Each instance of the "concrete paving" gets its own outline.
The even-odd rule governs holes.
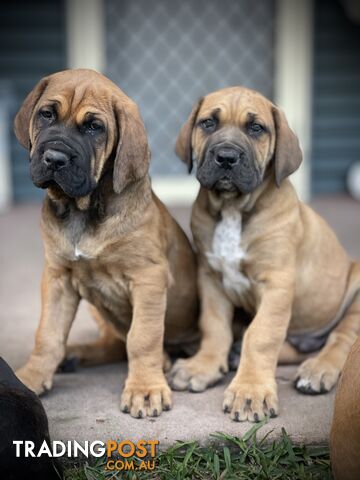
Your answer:
[[[163,448],[177,440],[196,440],[207,442],[210,433],[223,432],[240,436],[252,426],[247,423],[234,423],[221,410],[223,390],[231,378],[230,373],[221,384],[201,394],[174,392],[174,407],[172,411],[163,413],[161,417],[154,419],[135,420],[119,411],[120,392],[125,380],[127,367],[125,363],[85,369],[69,374],[57,374],[53,390],[42,399],[48,415],[53,439],[106,440],[111,438],[134,439],[159,439]],[[15,369],[23,364],[31,351],[40,310],[40,280],[43,258],[39,227],[40,205],[12,207],[8,212],[0,214],[0,353]],[[283,426],[294,441],[310,444],[327,443],[331,420],[334,393],[322,396],[305,396],[296,392],[292,386],[295,367],[280,367],[277,373],[281,408],[279,417],[272,420],[261,429],[260,437],[272,429],[272,437],[279,435]],[[345,197],[321,198],[312,204],[329,222],[337,232],[344,245],[352,256],[360,257],[360,205]],[[87,341],[96,338],[96,327],[83,304],[72,329],[70,341]],[[173,213],[188,232],[189,213],[188,209],[174,209]]]

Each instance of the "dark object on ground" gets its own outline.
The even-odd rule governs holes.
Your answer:
[[[17,459],[14,440],[33,441],[36,453],[45,439],[50,447],[47,416],[39,398],[20,381],[6,362],[0,356],[0,477],[9,480],[18,480],[26,478],[40,480],[60,480],[61,467],[46,456],[38,458],[21,456]]]

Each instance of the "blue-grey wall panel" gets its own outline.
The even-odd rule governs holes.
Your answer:
[[[13,117],[27,94],[35,84],[43,76],[65,68],[66,63],[65,30],[65,0],[1,0],[0,11],[0,80],[6,80],[10,87],[13,98],[11,112],[11,117]],[[33,186],[28,176],[28,157],[26,152],[17,142],[12,133],[11,146],[12,174],[14,195],[15,201],[25,201],[31,199],[41,198],[42,192]]]
[[[315,5],[314,85],[313,124],[312,179],[312,187],[313,193],[341,192],[345,191],[346,172],[352,163],[360,160],[360,24],[356,24],[347,17],[341,3],[337,0],[316,0]]]

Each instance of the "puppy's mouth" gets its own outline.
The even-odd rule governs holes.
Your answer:
[[[233,181],[229,178],[228,177],[224,177],[218,180],[217,180],[214,186],[214,190],[221,192],[223,191],[226,192],[234,192],[238,190],[236,186]]]
[[[44,189],[53,188],[57,186],[56,182],[53,180],[37,181],[37,182],[33,180],[34,185],[39,188]]]
[[[54,172],[50,177],[47,174],[45,177],[35,178],[32,174],[32,180],[35,186],[42,189],[48,189],[58,187],[69,197],[76,198],[85,196],[91,193],[96,187],[96,181],[90,178],[82,172],[75,173],[68,171],[63,171],[62,173],[58,172]]]

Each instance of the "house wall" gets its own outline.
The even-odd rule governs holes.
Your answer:
[[[34,187],[30,180],[28,170],[28,154],[18,143],[12,131],[12,120],[25,97],[42,76],[66,68],[65,2],[61,0],[1,0],[0,27],[0,79],[6,82],[10,105],[8,111],[7,128],[10,136],[11,184],[12,197],[15,202],[21,202],[42,197],[42,192]],[[0,170],[5,169],[0,164]]]
[[[312,152],[311,173],[313,194],[344,192],[346,188],[346,174],[351,164],[360,161],[360,23],[356,23],[348,18],[342,5],[338,0],[316,0],[315,5],[314,68],[314,100],[313,107]]]
[[[164,0],[150,1],[140,0],[136,2],[108,0],[23,0],[15,2],[4,0],[0,27],[0,77],[9,80],[14,93],[12,117],[30,89],[45,74],[65,68],[87,67],[106,72],[139,103],[148,129],[153,153],[151,172],[155,191],[168,203],[191,204],[199,185],[193,177],[187,176],[185,168],[172,152],[177,131],[189,112],[192,104],[202,94],[228,84],[244,84],[258,89],[278,103],[285,111],[291,125],[298,134],[304,151],[304,164],[293,179],[302,199],[308,197],[311,111],[310,104],[311,100],[312,16],[312,0],[259,0],[256,4],[249,0],[234,1],[226,0],[222,4],[213,0],[195,2],[184,0],[178,4]],[[33,187],[28,177],[27,155],[12,136],[11,144],[12,182],[15,201],[41,198],[42,192]],[[0,173],[4,164],[0,157]]]

